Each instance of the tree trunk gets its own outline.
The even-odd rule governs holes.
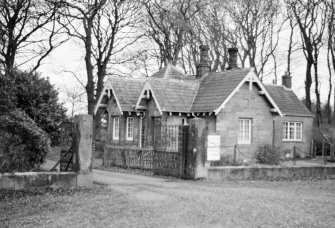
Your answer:
[[[332,47],[330,46],[332,45],[328,44],[327,59],[327,64],[329,75],[329,88],[328,92],[326,108],[327,120],[328,124],[331,124],[332,122],[332,114],[330,102],[332,91],[332,73],[329,55],[330,55],[330,50],[328,49]]]
[[[305,88],[305,92],[306,106],[310,111],[312,111],[311,102],[311,98],[310,93],[312,81],[311,70],[313,62],[311,61],[307,61],[306,72]]]
[[[94,19],[90,18],[87,21],[87,27],[85,28],[86,32],[85,43],[85,53],[86,51],[85,57],[85,61],[87,76],[87,82],[86,87],[88,106],[88,114],[90,115],[94,115],[95,102],[94,85],[93,65],[91,60],[92,56],[92,36],[93,20]]]
[[[315,47],[314,64],[314,74],[315,86],[316,104],[316,110],[317,124],[319,127],[322,122],[321,106],[320,93],[319,87],[318,72],[318,54]]]
[[[288,75],[291,75],[291,70],[290,72],[291,66],[291,59],[292,49],[293,37],[294,29],[293,25],[292,20],[290,20],[290,24],[291,30],[289,42],[288,54],[287,61],[287,69]]]

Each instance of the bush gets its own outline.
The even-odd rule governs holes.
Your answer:
[[[266,145],[259,147],[258,151],[256,154],[256,159],[258,163],[263,164],[274,165],[278,165],[280,162],[280,150],[277,148],[275,148],[270,145]]]
[[[240,166],[242,165],[242,161],[239,159],[238,158],[235,162],[233,156],[224,156],[220,158],[220,161],[211,161],[211,166]]]
[[[18,70],[12,70],[2,77],[3,85],[0,85],[0,89],[4,89],[11,92],[6,96],[6,100],[11,100],[14,107],[7,110],[12,110],[15,108],[23,111],[42,129],[48,134],[52,142],[55,144],[59,143],[60,133],[60,127],[62,122],[67,120],[66,115],[66,111],[62,104],[58,100],[58,92],[50,82],[48,78],[41,77],[38,73],[26,72]],[[1,111],[1,104],[0,109]]]
[[[3,113],[0,117],[0,172],[27,171],[31,170],[37,165],[42,164],[46,155],[50,149],[50,141],[48,135],[40,128],[36,125],[34,121],[23,112],[18,110],[6,113]]]

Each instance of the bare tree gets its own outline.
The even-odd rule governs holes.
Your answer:
[[[64,16],[59,20],[70,36],[80,41],[83,46],[85,54],[84,62],[85,61],[87,81],[85,88],[87,94],[88,106],[88,113],[93,115],[96,102],[102,91],[106,74],[112,65],[122,63],[124,60],[121,55],[131,45],[138,39],[138,35],[134,30],[139,18],[140,4],[138,1],[124,0],[115,0],[111,1],[103,0],[96,0],[72,1],[68,0],[63,2],[64,7],[61,13]]]
[[[311,98],[310,93],[312,82],[312,74],[311,70],[314,65],[314,75],[316,102],[316,108],[317,124],[319,125],[322,121],[321,110],[320,89],[318,73],[318,61],[319,53],[320,49],[323,44],[322,40],[326,25],[326,18],[328,8],[326,2],[322,1],[314,0],[306,0],[308,1],[300,0],[287,0],[286,3],[288,5],[288,9],[292,12],[299,28],[303,43],[303,51],[307,62],[306,69],[305,89],[306,99],[306,105],[311,111]]]
[[[227,56],[227,49],[229,45],[235,46],[233,32],[229,26],[229,23],[227,11],[225,10],[223,2],[219,1],[216,1],[205,7],[192,19],[192,29],[186,36],[185,43],[183,51],[186,55],[182,59],[182,63],[192,69],[192,73],[195,74],[195,67],[198,60],[198,48],[200,44],[205,44],[209,45],[210,49],[209,53],[212,61],[211,64],[211,70],[215,72],[219,69],[225,70],[228,57]]]
[[[186,34],[191,30],[191,20],[207,2],[199,0],[173,0],[169,1],[157,0],[149,1],[144,3],[148,16],[148,20],[146,21],[147,27],[146,35],[154,41],[158,45],[160,53],[160,62],[161,68],[163,64],[172,63],[172,65],[176,65],[180,56],[184,43]]]
[[[2,0],[0,3],[0,63],[3,69],[10,69],[15,66],[19,66],[30,61],[34,60],[34,66],[32,67],[32,71],[36,70],[41,64],[42,60],[46,58],[51,52],[55,48],[67,40],[65,37],[60,38],[61,34],[60,29],[56,24],[57,10],[60,6],[59,1],[53,0],[18,0],[14,1],[10,0]]]
[[[242,51],[240,56],[242,67],[245,67],[245,62],[248,58],[250,67],[255,67],[257,73],[262,80],[264,76],[264,68],[265,66],[273,55],[278,46],[279,37],[278,35],[282,28],[283,22],[280,22],[279,13],[279,0],[273,0],[268,1],[258,0],[235,0],[227,2],[226,8],[228,11],[236,27],[236,34],[239,47]]]

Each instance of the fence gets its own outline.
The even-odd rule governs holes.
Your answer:
[[[141,148],[122,146],[107,145],[106,147],[105,145],[104,161],[104,165],[109,167],[113,166],[117,166],[127,168],[134,168],[152,170],[153,168],[153,148]]]
[[[132,168],[152,170],[154,174],[167,176],[184,177],[185,172],[186,156],[187,144],[188,126],[172,125],[174,126],[160,125],[155,125],[153,145],[142,148],[134,146],[120,145],[106,145],[104,149],[104,166],[110,167],[117,166],[127,168]]]

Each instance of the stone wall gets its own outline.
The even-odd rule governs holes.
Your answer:
[[[259,89],[254,84],[251,92],[249,88],[249,83],[245,83],[218,114],[217,116],[216,133],[221,135],[221,156],[232,156],[234,152],[234,148],[233,145],[238,144],[238,122],[239,118],[248,118],[252,119],[251,140],[251,144],[240,144],[239,149],[241,152],[249,157],[253,157],[254,154],[258,147],[267,144],[273,145],[273,121],[274,115],[270,111],[271,107],[263,95],[258,94]],[[239,153],[237,153],[238,160],[245,158]]]
[[[213,167],[207,168],[207,179],[211,181],[216,181],[239,180],[302,180],[325,179],[335,179],[335,166],[316,166],[314,167]]]
[[[77,173],[73,172],[24,172],[22,173],[10,173],[0,174],[0,189],[14,190],[27,189],[32,189],[41,187],[52,186],[66,187],[77,186]]]

